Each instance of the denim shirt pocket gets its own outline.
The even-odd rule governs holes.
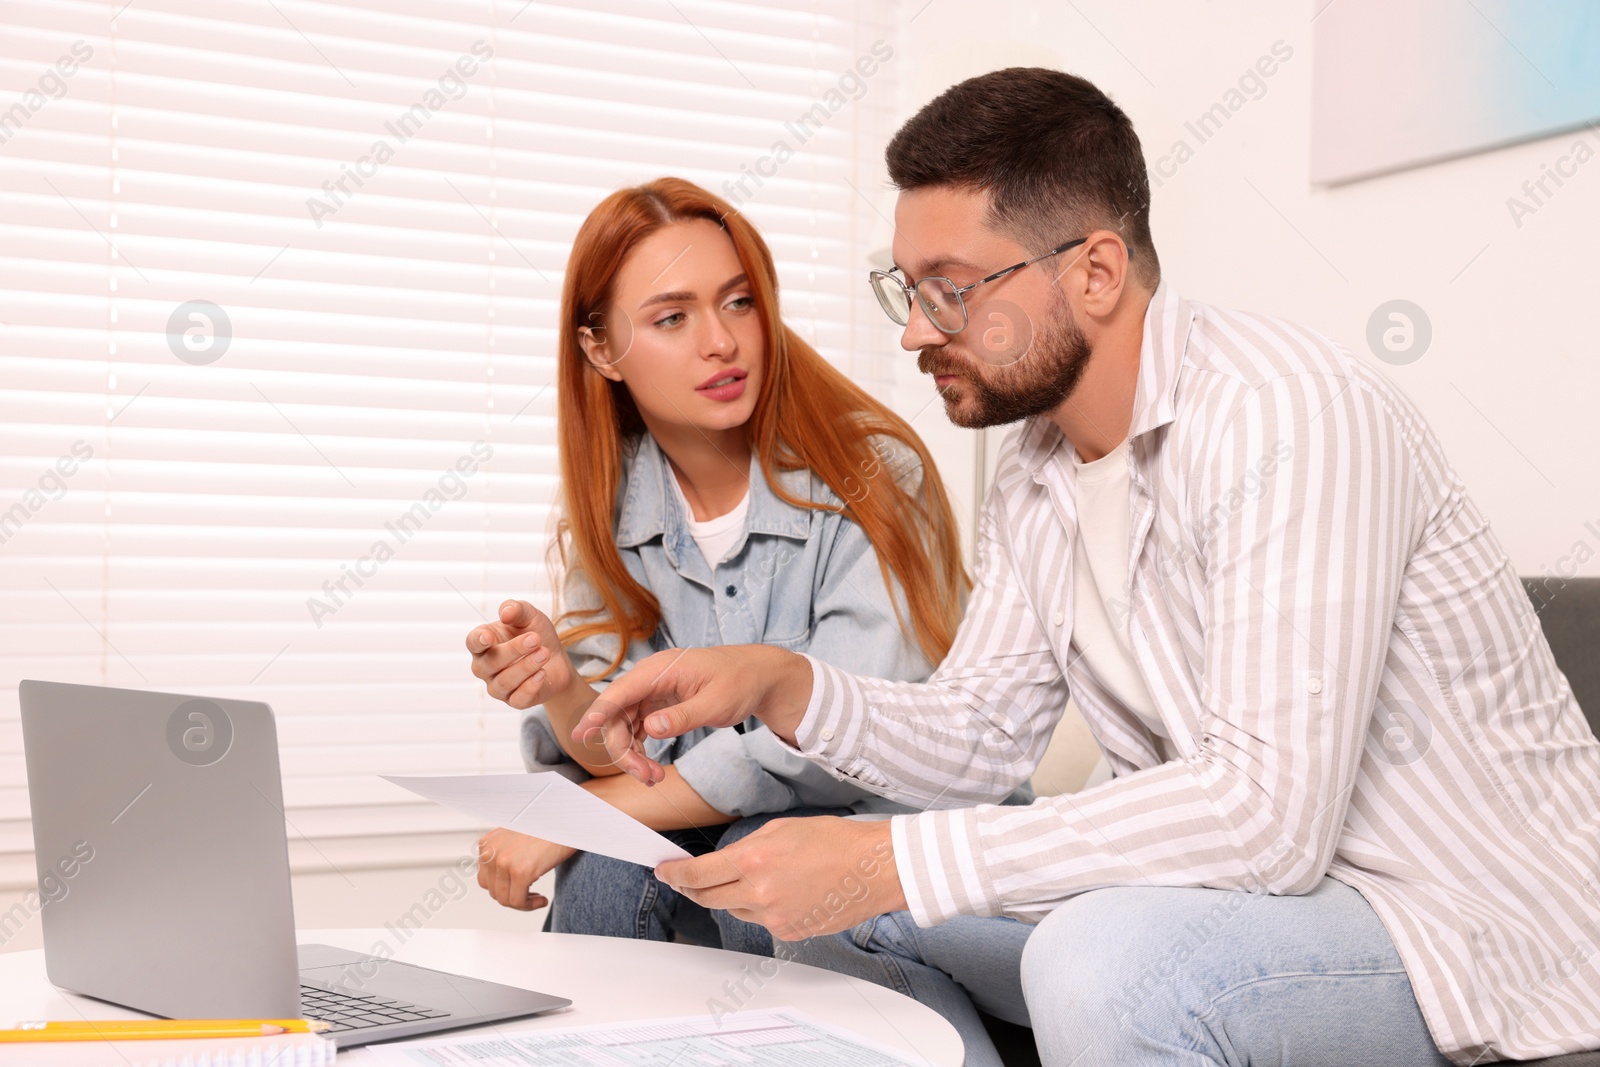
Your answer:
[[[740,587],[745,590],[747,604],[756,609],[757,619],[751,620],[755,628],[745,638],[791,651],[804,652],[815,630],[814,605],[815,554],[812,545],[785,537],[750,537],[739,575]]]

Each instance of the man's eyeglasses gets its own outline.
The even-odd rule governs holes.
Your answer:
[[[967,286],[957,286],[951,279],[940,276],[925,277],[909,287],[892,271],[873,270],[869,274],[869,281],[880,305],[893,322],[901,326],[908,325],[913,296],[935,327],[947,334],[953,335],[965,328],[969,319],[963,296],[978,286],[996,280],[1032,264],[1085,243],[1088,238],[1079,238],[1060,245],[1041,255],[995,272]]]

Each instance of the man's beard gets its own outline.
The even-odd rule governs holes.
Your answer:
[[[1091,349],[1066,300],[1056,293],[1051,302],[1049,320],[1033,332],[1032,341],[1019,359],[1004,366],[987,367],[982,360],[963,359],[959,363],[947,357],[944,348],[923,347],[918,362],[919,371],[932,375],[951,374],[959,376],[968,396],[963,404],[948,392],[944,394],[948,418],[958,426],[974,429],[1009,424],[1054,410],[1073,392],[1089,361]]]

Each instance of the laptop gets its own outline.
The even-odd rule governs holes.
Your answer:
[[[394,961],[379,943],[369,955],[320,944],[296,945],[278,751],[273,713],[265,703],[27,680],[20,683],[21,720],[42,908],[40,912],[48,978],[65,990],[168,1018],[307,1018],[327,1020],[338,1046],[347,1047],[526,1016],[570,1005],[566,999]]]

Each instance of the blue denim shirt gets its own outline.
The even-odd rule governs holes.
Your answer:
[[[626,463],[614,538],[629,572],[659,599],[663,618],[654,636],[630,643],[621,671],[656,651],[670,648],[762,643],[810,654],[850,672],[893,680],[924,681],[933,668],[899,623],[874,548],[857,524],[843,516],[841,499],[807,470],[780,472],[777,479],[791,495],[829,505],[821,510],[790,505],[774,495],[753,455],[745,530],[722,562],[712,569],[691,535],[671,469],[651,435],[643,434]],[[848,784],[786,747],[755,717],[738,730],[702,728],[678,738],[647,742],[647,754],[664,763],[673,762],[689,785],[713,808],[733,816],[779,812],[802,806],[850,807],[861,813],[914,811]],[[895,477],[908,491],[917,492],[923,473],[916,455],[897,441],[876,439],[880,460],[843,489],[850,494],[871,492],[876,478]],[[568,762],[541,707],[525,715],[522,730],[524,760],[530,771]],[[589,676],[605,668],[617,648],[615,636],[599,635],[575,643],[567,650],[579,672]],[[563,607],[582,607],[598,603],[582,574],[568,575]],[[909,617],[897,585],[902,614]]]

